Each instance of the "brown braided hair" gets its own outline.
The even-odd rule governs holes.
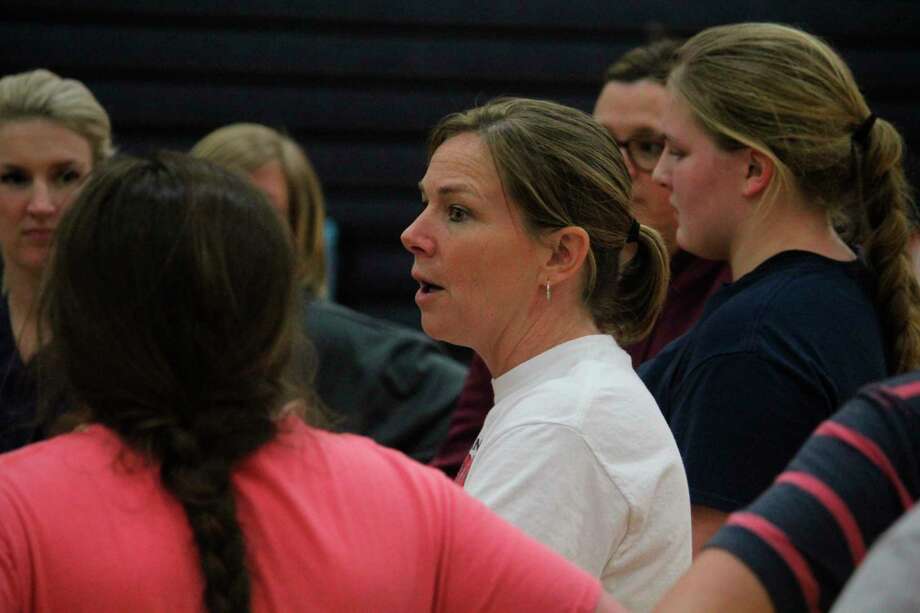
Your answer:
[[[89,418],[114,430],[126,444],[156,462],[163,485],[183,506],[197,544],[204,583],[203,603],[211,613],[250,611],[250,586],[244,537],[237,520],[231,474],[239,462],[275,436],[278,409],[296,394],[289,381],[296,298],[295,261],[289,235],[263,195],[243,179],[210,163],[178,154],[159,154],[148,159],[118,158],[99,167],[63,219],[40,305],[50,330],[49,357],[62,371],[71,398],[88,413]]]

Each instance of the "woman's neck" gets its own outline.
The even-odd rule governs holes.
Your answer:
[[[740,231],[731,249],[730,260],[733,280],[737,280],[753,270],[765,261],[781,252],[795,250],[811,252],[839,261],[848,261],[856,258],[854,253],[837,234],[824,211],[810,208],[790,200],[778,200],[768,206],[768,210],[761,214],[755,211]]]
[[[7,298],[10,310],[10,323],[22,361],[26,362],[36,353],[38,346],[38,330],[36,312],[40,280],[38,276],[14,266],[8,266],[4,273],[7,292]]]
[[[474,348],[484,360],[494,378],[499,377],[524,362],[554,347],[571,340],[600,333],[590,314],[580,302],[566,306],[554,296],[557,303],[553,305],[548,304],[515,331],[511,331],[486,347]]]

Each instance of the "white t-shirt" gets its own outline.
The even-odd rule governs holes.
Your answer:
[[[602,580],[605,588],[624,605],[636,611],[649,610],[689,566],[691,559],[691,533],[689,495],[685,473],[674,439],[653,398],[634,371],[628,354],[608,335],[590,335],[561,344],[533,358],[492,381],[496,400],[470,453],[472,460],[463,487],[499,514]]]

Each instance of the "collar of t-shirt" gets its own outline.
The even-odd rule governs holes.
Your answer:
[[[603,334],[594,334],[571,340],[551,348],[524,362],[497,378],[492,378],[492,383],[496,405],[519,390],[531,387],[569,370],[576,363],[601,351],[617,350],[621,353],[627,367],[631,368],[629,355],[618,347],[612,336]]]
[[[754,269],[735,281],[726,284],[708,300],[705,310],[706,315],[734,295],[757,283],[763,278],[782,270],[797,269],[806,270],[812,267],[825,269],[829,266],[836,267],[844,274],[851,276],[866,289],[867,283],[871,283],[871,279],[867,278],[868,271],[859,259],[851,261],[838,261],[813,252],[798,250],[789,250],[775,254],[760,264]]]

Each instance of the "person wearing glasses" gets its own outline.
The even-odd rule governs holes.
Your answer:
[[[707,298],[731,278],[726,263],[702,259],[679,248],[676,242],[676,214],[669,201],[670,191],[654,182],[650,176],[664,148],[660,120],[666,95],[664,84],[680,41],[666,39],[630,50],[608,68],[604,76],[605,83],[594,108],[594,116],[616,140],[624,154],[632,181],[631,208],[637,221],[656,229],[664,240],[670,255],[671,278],[661,315],[645,338],[624,347],[631,356],[634,368],[653,357],[671,341],[686,332],[702,313]],[[475,354],[455,411],[447,437],[432,465],[453,476],[457,473],[494,402],[491,385],[491,374],[480,357]]]
[[[658,230],[667,245],[671,258],[671,279],[664,308],[652,331],[646,338],[628,347],[635,367],[653,357],[667,344],[687,331],[702,313],[707,298],[731,278],[726,262],[703,259],[679,248],[676,238],[677,228],[676,212],[670,202],[671,191],[652,180],[652,173],[664,149],[661,119],[667,94],[664,84],[681,41],[666,39],[631,50],[609,67],[605,75],[605,84],[595,105],[594,116],[611,134],[624,152],[632,181],[632,212],[640,222]]]

